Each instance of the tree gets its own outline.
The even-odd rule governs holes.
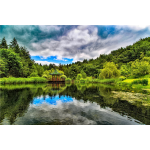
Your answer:
[[[80,72],[82,76],[82,78],[86,78],[88,76],[86,74],[82,69],[81,72]]]
[[[69,68],[68,72],[68,76],[72,79],[75,79],[77,75],[79,72],[79,67],[75,65],[73,65]]]
[[[16,38],[14,37],[12,41],[9,43],[11,43],[10,46],[11,48],[15,48],[17,45],[18,44]]]
[[[36,63],[37,74],[41,77],[44,71],[43,67],[37,64]]]
[[[63,65],[62,67],[61,63],[59,63],[58,69],[61,70],[63,69]]]
[[[131,74],[131,67],[128,65],[122,65],[120,71],[121,75],[126,76],[132,75]]]
[[[39,77],[37,73],[38,72],[32,72],[29,77]]]
[[[15,53],[19,53],[18,54],[20,53],[20,49],[18,43],[14,48]]]
[[[87,76],[95,76],[93,75],[98,73],[98,70],[96,66],[92,64],[88,64],[84,66],[83,69]]]
[[[8,48],[7,43],[5,39],[5,36],[2,40],[1,45],[2,48],[6,48],[7,49]]]
[[[5,59],[5,62],[7,62],[8,75],[13,75],[11,76],[17,77],[21,76],[23,71],[23,65],[21,61],[21,57],[20,59],[19,55],[12,51],[8,49],[0,49],[0,56]]]
[[[143,76],[150,73],[150,66],[149,62],[141,60],[141,61],[137,59],[136,61],[132,62],[131,67],[132,75],[134,75],[136,77]]]
[[[61,75],[60,78],[62,78],[66,79],[68,77],[65,75]]]
[[[7,64],[6,60],[0,58],[0,77],[4,77],[7,76],[8,70]]]
[[[82,78],[82,74],[78,74],[76,79],[79,80]]]
[[[117,68],[115,64],[113,62],[109,62],[104,65],[104,70],[103,68],[99,76],[101,78],[99,79],[104,79],[115,78],[120,76],[120,72]]]

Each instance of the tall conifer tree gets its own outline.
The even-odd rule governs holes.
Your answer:
[[[11,43],[10,46],[11,48],[15,48],[17,45],[18,44],[16,38],[14,37],[12,41],[9,43]]]
[[[4,48],[8,49],[7,43],[5,37],[2,39],[1,47]]]

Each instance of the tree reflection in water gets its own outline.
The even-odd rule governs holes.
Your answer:
[[[33,85],[27,84],[29,85],[23,85],[1,86],[0,95],[0,123],[3,124],[65,124],[136,124],[136,120],[143,123],[146,124],[150,124],[150,111],[149,107],[144,106],[139,103],[134,103],[132,104],[127,101],[116,98],[111,97],[111,90],[115,88],[112,86],[89,84],[42,84]],[[29,117],[31,117],[31,114],[35,117],[29,120]],[[129,121],[133,119],[135,121]],[[42,118],[41,116],[45,116]]]

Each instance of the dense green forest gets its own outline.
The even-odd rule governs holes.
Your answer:
[[[150,74],[150,37],[145,38],[138,41],[132,45],[127,46],[123,49],[122,47],[117,50],[112,51],[110,54],[106,55],[107,54],[102,54],[95,59],[89,59],[91,60],[84,59],[83,62],[78,61],[74,63],[65,65],[60,64],[57,67],[55,64],[43,65],[35,63],[35,61],[31,59],[29,52],[26,47],[19,46],[19,45],[15,37],[8,45],[5,36],[0,42],[0,77],[37,77],[43,77],[48,78],[49,73],[56,69],[63,74],[65,78],[67,77],[72,79],[91,78],[105,79],[118,77],[120,76],[136,78],[145,75]]]

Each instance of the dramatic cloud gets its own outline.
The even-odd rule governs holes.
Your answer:
[[[97,58],[101,54],[107,54],[116,49],[130,45],[137,41],[141,38],[144,38],[150,36],[150,26],[144,25],[136,25],[138,26],[133,25],[103,26],[97,26],[99,25],[93,26],[89,25],[79,26],[56,26],[53,25],[49,26],[0,26],[0,38],[5,37],[9,43],[13,37],[17,38],[19,44],[26,46],[30,52],[31,56],[39,56],[44,59],[34,61],[43,61],[42,64],[47,63],[45,64],[52,63],[69,63],[78,61],[82,61],[85,59]],[[55,56],[54,60],[45,60],[51,56]],[[72,59],[72,62],[67,62],[64,58]]]

